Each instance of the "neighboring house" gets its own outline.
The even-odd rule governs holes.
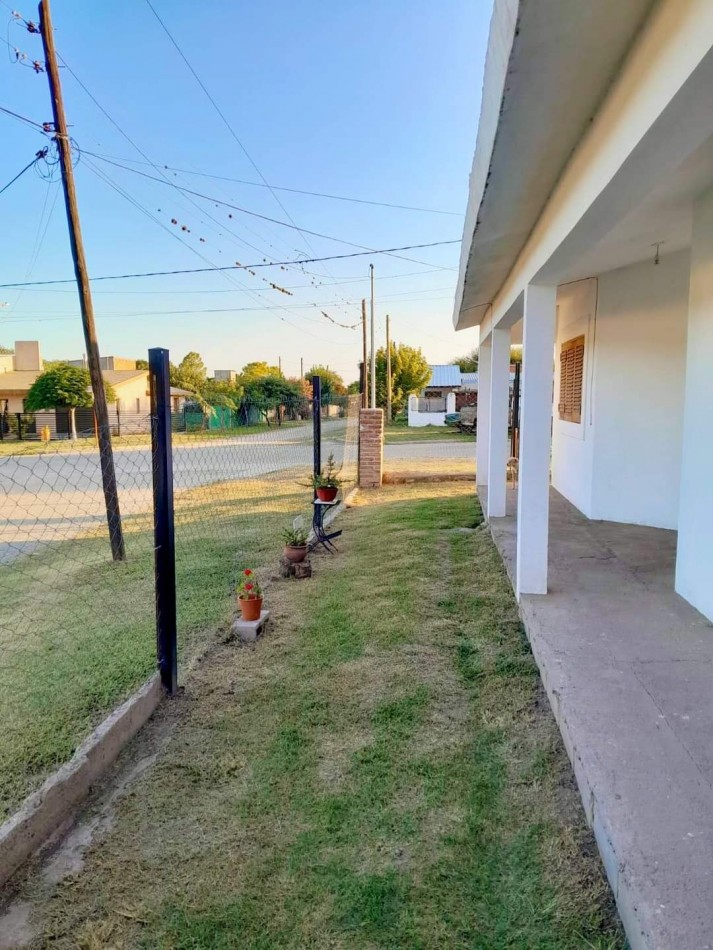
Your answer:
[[[232,383],[236,381],[240,374],[235,370],[215,370],[214,375],[214,379],[217,381],[222,381]]]
[[[190,401],[195,398],[195,394],[188,390],[172,386],[170,389],[170,393],[172,412],[177,413],[182,411],[188,401]]]
[[[709,945],[712,929],[713,801],[710,741],[713,717],[713,288],[713,4],[708,0],[537,0],[495,0],[454,310],[456,329],[479,327],[477,479],[493,534],[504,552],[530,636],[570,753],[632,946],[683,948]],[[519,478],[516,495],[506,483],[509,351],[521,339],[524,347]]]
[[[421,396],[411,395],[408,400],[408,426],[413,427],[422,427],[432,425],[445,426],[445,415],[456,411],[456,393],[461,385],[461,374],[458,366],[450,365],[432,365],[431,370],[431,378],[423,390]]]
[[[109,422],[115,432],[146,431],[149,426],[150,400],[148,371],[135,369],[135,361],[133,368],[113,369],[104,369],[103,375],[106,382],[113,386],[117,399],[109,405]],[[24,412],[24,401],[30,388],[43,369],[39,341],[17,341],[14,346],[14,354],[0,356],[0,411],[5,417]],[[35,414],[34,424],[28,429],[28,433],[48,425],[53,436],[66,436],[70,430],[67,411],[58,410]],[[77,426],[80,431],[92,431],[94,423],[92,411],[77,410]],[[117,358],[107,357],[108,365],[113,365]],[[83,361],[73,361],[71,365],[83,366]],[[181,399],[183,391],[177,391],[177,396]],[[133,361],[123,360],[127,364]]]

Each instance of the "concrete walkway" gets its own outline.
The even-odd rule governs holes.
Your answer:
[[[676,532],[588,520],[553,490],[550,521],[550,594],[524,597],[520,609],[553,709],[573,764],[588,818],[597,840],[627,934],[634,950],[701,950],[713,948],[713,625],[673,592]],[[508,488],[508,517],[491,521],[492,533],[512,578],[516,545],[515,492]]]

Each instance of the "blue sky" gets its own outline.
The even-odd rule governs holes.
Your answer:
[[[479,109],[483,65],[492,0],[408,0],[250,4],[225,0],[153,0],[155,6],[267,181],[273,185],[456,212],[452,215],[408,211],[276,191],[280,204],[267,188],[164,170],[171,182],[232,204],[309,229],[374,249],[460,238]],[[258,358],[281,363],[288,376],[298,374],[300,363],[324,362],[354,380],[361,349],[360,331],[340,328],[321,314],[348,325],[360,320],[360,299],[368,294],[368,263],[375,262],[377,331],[383,337],[385,314],[391,314],[393,339],[422,347],[430,362],[444,362],[476,344],[472,332],[455,334],[450,323],[459,245],[403,253],[418,263],[381,255],[288,268],[272,267],[222,276],[218,273],[96,282],[94,298],[101,352],[144,357],[149,346],[167,346],[176,362],[191,348],[200,351],[209,369],[236,368]],[[91,276],[351,253],[354,247],[272,224],[145,178],[86,153],[109,157],[156,177],[158,173],[102,113],[66,69],[62,69],[65,105],[80,157],[75,174]],[[85,0],[53,0],[57,51],[122,130],[155,164],[259,183],[261,177],[223,124],[143,0],[99,4]],[[0,197],[0,283],[72,277],[66,221],[59,183],[46,181],[32,170]],[[39,338],[45,358],[77,358],[84,350],[74,287],[0,291],[0,343]],[[4,42],[0,46],[0,105],[40,122],[51,118],[46,77],[13,62]],[[39,133],[1,113],[0,188],[24,166],[43,143]],[[0,36],[35,58],[42,59],[40,40],[13,23],[9,6],[0,5]],[[36,19],[36,5],[12,4],[28,19]],[[269,280],[292,291],[290,296],[269,288]]]

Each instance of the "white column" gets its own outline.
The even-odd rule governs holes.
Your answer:
[[[477,486],[488,486],[488,468],[490,404],[491,355],[492,351],[490,338],[486,341],[481,341],[479,345],[478,366],[477,428],[476,455],[476,476]]]
[[[489,458],[487,508],[487,518],[506,516],[507,482],[507,460],[509,456],[508,435],[510,335],[509,329],[492,329],[492,347],[490,393]]]
[[[517,532],[516,591],[518,600],[522,594],[547,594],[551,438],[556,320],[556,288],[528,285],[524,295],[521,421]]]

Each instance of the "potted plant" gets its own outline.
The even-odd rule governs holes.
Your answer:
[[[299,563],[304,561],[308,550],[307,546],[308,532],[303,528],[292,528],[283,530],[283,538],[285,542],[284,551],[285,558],[292,563]]]
[[[322,469],[318,475],[313,476],[312,483],[319,500],[327,502],[334,501],[338,493],[341,481],[338,477],[339,470],[336,465],[333,453],[329,454],[326,470]]]
[[[242,574],[238,586],[238,600],[243,620],[248,621],[252,621],[259,620],[261,613],[263,598],[262,591],[258,581],[251,569],[245,569]]]

